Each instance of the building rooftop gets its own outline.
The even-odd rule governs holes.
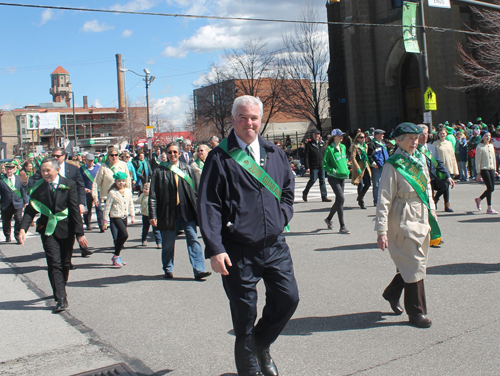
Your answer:
[[[66,74],[70,75],[69,74],[65,69],[60,66],[58,66],[51,74],[51,75],[60,74]]]

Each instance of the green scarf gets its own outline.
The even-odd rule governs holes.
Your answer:
[[[390,163],[405,179],[412,187],[426,206],[428,209],[428,220],[431,227],[431,241],[430,245],[438,245],[441,241],[441,232],[437,221],[431,212],[427,191],[427,179],[423,170],[418,164],[401,154],[393,154],[386,162]],[[420,153],[417,150],[416,153]]]
[[[360,156],[361,160],[364,161],[364,165],[361,167],[363,168],[369,165],[369,160],[366,149],[366,145],[365,143],[361,144],[362,143],[356,143],[356,145],[357,145],[361,155]]]

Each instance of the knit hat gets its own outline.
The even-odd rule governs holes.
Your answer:
[[[397,137],[406,134],[414,134],[418,135],[422,133],[423,131],[421,127],[413,123],[407,122],[403,123],[402,123],[397,126],[394,132],[394,137]]]
[[[128,175],[125,173],[120,171],[116,173],[113,176],[113,177],[115,181],[118,180],[126,180]]]

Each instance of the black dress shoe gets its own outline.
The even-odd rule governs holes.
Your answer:
[[[10,237],[6,237],[5,242],[11,242],[11,238]]]
[[[409,316],[409,319],[410,323],[420,328],[427,328],[431,327],[432,321],[428,319],[425,315],[421,314],[419,314],[417,315]]]
[[[93,252],[87,249],[81,249],[81,253],[82,257],[88,257],[93,254]]]
[[[394,300],[386,299],[390,304],[391,308],[396,315],[401,315],[404,311],[400,304],[398,300]]]
[[[76,270],[77,268],[72,264],[70,264],[69,270]]]
[[[302,194],[302,198],[304,202],[307,202],[307,194],[303,192]]]
[[[322,202],[332,202],[332,200],[327,197],[323,198],[322,197]]]
[[[68,302],[66,298],[61,298],[61,300],[57,301],[57,303],[53,311],[53,313],[59,313],[65,310],[68,306]]]
[[[195,277],[195,280],[199,280],[198,281],[202,280],[207,277],[211,275],[212,273],[208,271],[204,271],[206,272],[202,272],[198,273]]]
[[[263,352],[257,352],[256,355],[258,361],[263,375],[266,376],[278,376],[279,374],[276,366],[271,356],[270,357],[269,349],[265,350],[261,351]]]
[[[168,279],[173,279],[174,277],[172,272],[165,272],[165,278]]]

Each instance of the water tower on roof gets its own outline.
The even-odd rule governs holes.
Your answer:
[[[53,102],[65,102],[69,108],[71,104],[72,94],[72,86],[69,77],[69,73],[65,69],[59,66],[51,73],[51,84],[50,93],[53,98]]]

